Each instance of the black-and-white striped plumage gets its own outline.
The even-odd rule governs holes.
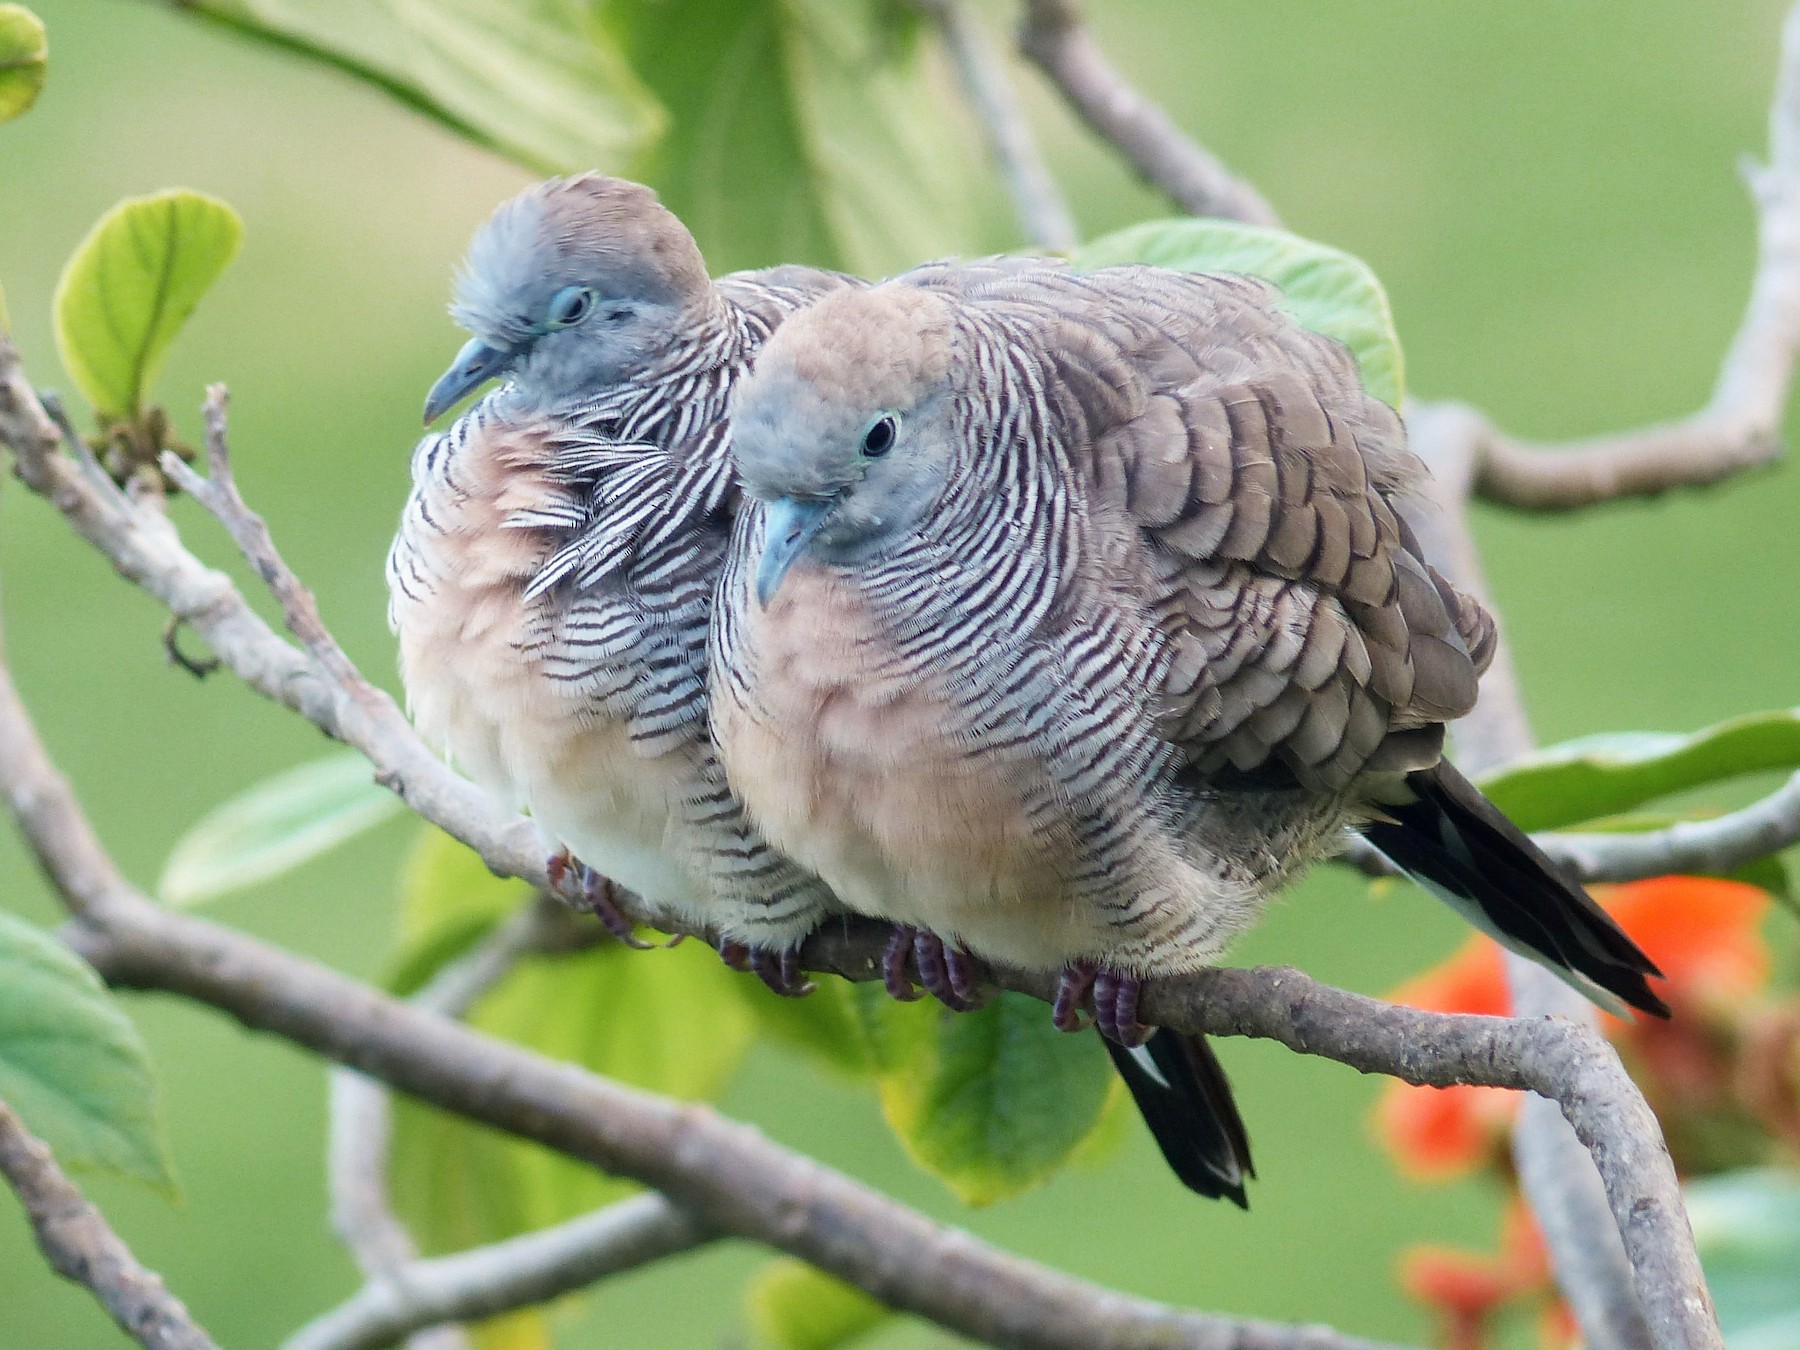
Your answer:
[[[709,738],[706,702],[706,643],[713,591],[738,496],[727,452],[729,389],[781,319],[823,292],[848,283],[834,274],[795,268],[709,280],[687,233],[642,187],[591,177],[542,185],[503,209],[472,248],[458,312],[483,340],[512,353],[508,381],[415,450],[412,488],[388,562],[390,605],[410,707],[419,729],[502,802],[531,811],[552,843],[658,906],[755,946],[786,947],[810,930],[831,902],[824,886],[768,848],[727,789]],[[581,331],[534,324],[535,308],[576,285],[595,296]],[[616,306],[622,338],[603,329]]]
[[[851,908],[930,929],[994,960],[1045,970],[1087,961],[1137,977],[1178,973],[1215,960],[1272,891],[1333,845],[1346,825],[1393,820],[1418,843],[1405,864],[1462,896],[1471,890],[1464,851],[1476,822],[1440,764],[1444,723],[1468,710],[1492,647],[1492,620],[1427,566],[1399,508],[1421,471],[1393,410],[1363,392],[1352,355],[1284,314],[1276,290],[1254,279],[1124,267],[1084,276],[1051,266],[973,287],[897,284],[826,298],[775,336],[734,404],[735,448],[748,491],[765,504],[741,519],[714,626],[714,718],[732,778],[772,842],[821,874]],[[1526,894],[1466,898],[1520,945],[1645,1009],[1659,1006],[1643,978],[1654,969],[1599,910],[1483,816],[1477,857],[1508,850]]]

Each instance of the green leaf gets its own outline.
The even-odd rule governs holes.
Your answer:
[[[736,985],[743,977],[727,969],[705,943],[688,942],[671,949],[636,951],[610,941],[580,953],[529,958],[479,1004],[468,1021],[478,1029],[626,1083],[686,1100],[712,1100],[723,1090],[749,1046],[752,1021]],[[576,1161],[407,1100],[397,1103],[393,1167],[396,1201],[429,1251],[448,1251],[500,1239],[565,1220],[636,1189]],[[494,878],[471,850],[435,830],[426,837],[404,872],[401,965],[418,968],[418,953],[454,946],[447,939],[495,922],[533,894],[522,882]]]
[[[29,109],[39,95],[47,75],[47,40],[44,25],[29,9],[17,4],[0,4],[0,122],[11,120]]]
[[[882,276],[929,257],[974,251],[980,244],[978,202],[988,177],[975,135],[953,90],[935,78],[913,19],[887,0],[639,0],[604,7],[637,70],[671,112],[669,135],[631,171],[654,185],[693,231],[715,270],[797,261]]]
[[[1526,830],[1553,829],[1624,812],[1661,797],[1746,774],[1800,768],[1800,707],[1739,717],[1686,735],[1644,732],[1612,733],[1585,737],[1544,748],[1481,780],[1483,792]]]
[[[800,999],[777,996],[756,978],[748,976],[733,982],[761,1033],[782,1044],[797,1050],[842,1075],[863,1076],[872,1066],[854,1000],[853,985],[834,976],[815,977],[816,990]]]
[[[136,1030],[91,969],[49,935],[0,910],[0,1095],[32,1131],[44,1139],[65,1165],[120,1173],[140,1180],[173,1197],[176,1186],[159,1119],[156,1085],[145,1048]]]
[[[628,163],[661,134],[665,115],[581,0],[188,0],[183,10],[360,78],[475,142],[498,150],[537,172],[555,173]]]
[[[776,1258],[754,1275],[746,1285],[744,1296],[746,1318],[752,1331],[754,1350],[835,1350],[865,1336],[897,1315],[863,1291],[793,1258]]]
[[[715,271],[798,261],[883,275],[928,257],[981,249],[981,190],[990,181],[976,133],[917,38],[918,19],[890,0],[403,0],[191,0],[184,9],[360,77],[457,131],[542,173],[601,169],[649,182],[690,226]]]
[[[1057,1032],[1043,1002],[1006,991],[978,1011],[957,1014],[928,1003],[896,1004],[873,985],[856,999],[865,1024],[884,1114],[909,1154],[968,1203],[978,1205],[1009,1197],[1044,1182],[1067,1164],[1102,1121],[1114,1082],[1109,1062],[1094,1037]]]
[[[1800,1343],[1800,1175],[1783,1168],[1759,1168],[1715,1175],[1690,1182],[1685,1189],[1688,1210],[1704,1271],[1730,1350],[1782,1350]]]
[[[1284,308],[1305,328],[1342,341],[1356,357],[1367,392],[1398,409],[1404,394],[1404,360],[1385,291],[1369,266],[1350,254],[1281,230],[1211,219],[1184,218],[1141,223],[1086,243],[1077,250],[1073,261],[1084,270],[1136,262],[1192,272],[1231,272],[1256,276],[1279,286],[1285,294]]]
[[[65,369],[99,413],[109,420],[133,420],[173,338],[201,298],[235,255],[243,233],[240,218],[226,203],[190,190],[174,190],[121,202],[95,225],[63,270],[54,299],[56,337]]]
[[[175,843],[156,888],[163,901],[191,907],[283,874],[404,812],[398,796],[374,783],[369,762],[356,752],[333,755],[277,774],[209,812]]]

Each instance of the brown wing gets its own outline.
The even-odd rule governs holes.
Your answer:
[[[1063,415],[1083,418],[1095,498],[1134,522],[1142,536],[1149,607],[1170,643],[1165,729],[1199,771],[1285,764],[1306,787],[1334,791],[1368,768],[1408,768],[1436,762],[1444,722],[1469,711],[1493,644],[1492,620],[1428,566],[1395,501],[1422,473],[1393,410],[1362,392],[1353,357],[1340,344],[1302,329],[1277,308],[1274,288],[1245,278],[1198,277],[1123,268],[1079,279],[1095,300],[1058,334]]]

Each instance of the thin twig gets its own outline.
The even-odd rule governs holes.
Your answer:
[[[1276,212],[1250,184],[1232,174],[1217,158],[1180,130],[1162,109],[1135,89],[1109,61],[1090,33],[1076,0],[1027,0],[1018,40],[1021,51],[1035,63],[1094,131],[1116,148],[1145,179],[1160,189],[1188,213],[1272,226],[1280,224]]]
[[[183,1304],[168,1291],[161,1277],[141,1265],[99,1212],[58,1167],[48,1147],[31,1135],[11,1108],[0,1101],[0,1174],[18,1195],[44,1257],[60,1275],[89,1289],[123,1331],[149,1350],[218,1350],[213,1341],[193,1320]]]
[[[282,1350],[378,1350],[420,1330],[434,1325],[470,1321],[549,1301],[612,1276],[691,1249],[715,1237],[659,1195],[639,1195],[549,1229],[446,1257],[414,1262],[396,1271],[391,1279],[369,1282],[354,1297],[302,1328],[285,1342]]]
[[[1007,71],[966,0],[911,0],[915,7],[929,16],[941,30],[966,98],[988,140],[989,149],[1012,200],[1014,210],[1027,239],[1041,250],[1066,253],[1074,249],[1080,237],[1066,201],[1047,167]]]
[[[327,1174],[333,1227],[369,1283],[357,1297],[369,1317],[376,1308],[403,1319],[412,1303],[414,1268],[420,1254],[411,1234],[392,1206],[389,1183],[389,1156],[393,1116],[390,1090],[385,1083],[339,1066],[329,1074]],[[569,930],[581,921],[559,902],[540,896],[504,920],[467,952],[447,964],[410,1001],[448,1018],[460,1018],[526,956],[544,950],[569,950],[576,938]],[[446,1326],[410,1335],[408,1350],[466,1350],[470,1342],[461,1331]],[[403,1333],[456,1318],[421,1316],[403,1329]],[[599,924],[589,924],[593,932],[605,935]],[[590,1260],[601,1263],[602,1254],[594,1252]]]

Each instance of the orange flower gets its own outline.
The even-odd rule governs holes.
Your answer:
[[[1645,951],[1665,974],[1668,995],[1674,1003],[1711,1007],[1733,1003],[1765,986],[1770,972],[1770,954],[1760,932],[1770,899],[1766,892],[1749,884],[1716,878],[1671,876],[1593,889],[1596,898]]]
[[[1376,1133],[1402,1172],[1421,1181],[1443,1181],[1471,1172],[1500,1156],[1517,1109],[1518,1095],[1510,1089],[1461,1085],[1447,1088],[1420,1087],[1390,1081],[1376,1109]],[[1511,1009],[1500,947],[1483,937],[1466,942],[1451,958],[1397,989],[1389,997],[1395,1002],[1429,1011],[1505,1016]]]
[[[1770,898],[1755,886],[1715,878],[1667,877],[1593,889],[1596,897],[1656,962],[1667,978],[1662,988],[1679,1016],[1729,1006],[1765,985],[1771,961],[1759,929]],[[1440,1089],[1390,1082],[1375,1112],[1377,1135],[1403,1172],[1422,1180],[1447,1180],[1500,1160],[1518,1099],[1511,1090],[1463,1086]],[[1391,992],[1392,1001],[1430,1011],[1506,1016],[1511,1009],[1501,949],[1489,939],[1476,935],[1445,961]],[[1636,1025],[1605,1018],[1608,1035],[1617,1035]]]
[[[1446,1350],[1481,1350],[1489,1344],[1496,1320],[1514,1306],[1546,1303],[1540,1327],[1540,1341],[1547,1345],[1564,1344],[1560,1332],[1566,1321],[1566,1311],[1555,1295],[1548,1258],[1540,1233],[1527,1207],[1515,1195],[1503,1215],[1500,1251],[1494,1255],[1444,1247],[1421,1246],[1409,1249],[1401,1258],[1400,1283],[1407,1295],[1436,1313],[1439,1323],[1439,1344]]]

